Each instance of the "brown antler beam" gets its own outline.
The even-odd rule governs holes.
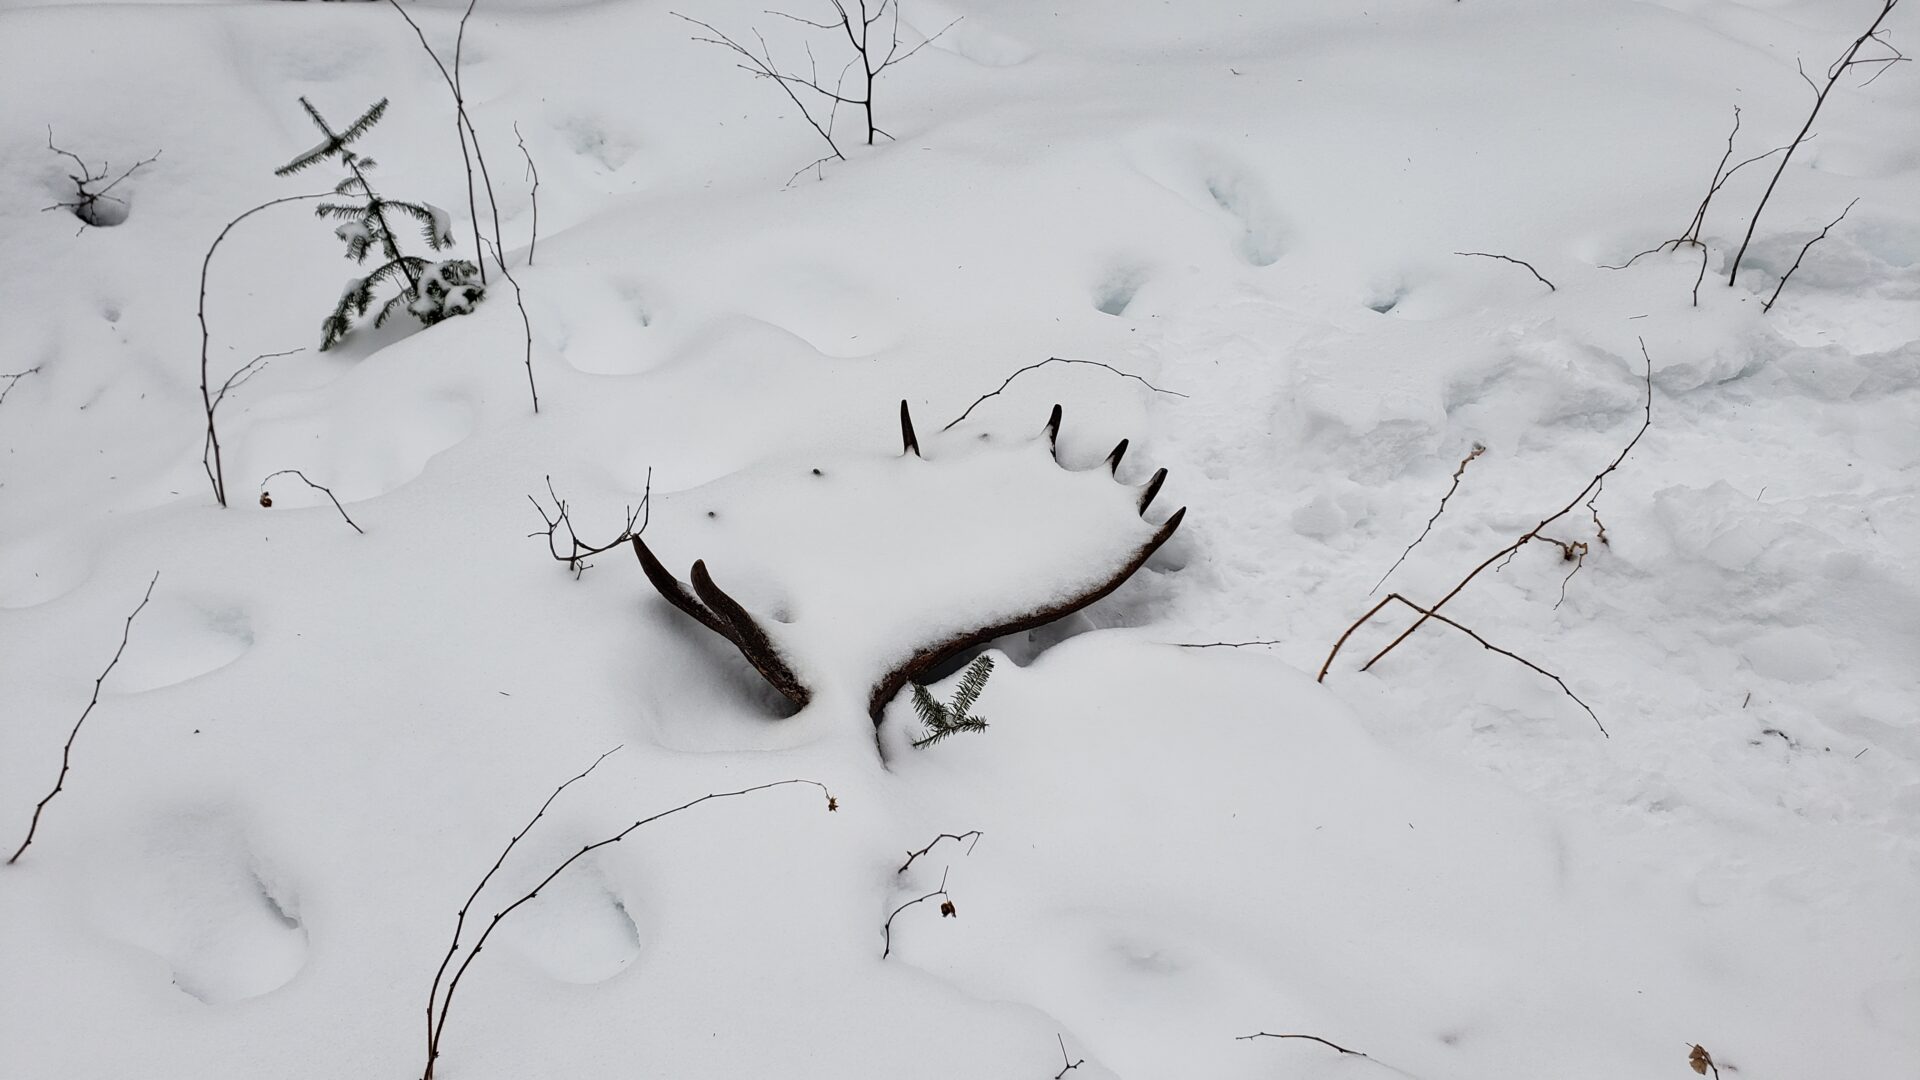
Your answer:
[[[1034,612],[958,635],[918,651],[876,683],[869,697],[869,715],[878,728],[886,707],[910,679],[940,665],[961,652],[1006,635],[1034,629],[1079,611],[1112,593],[1141,567],[1177,529],[1187,509],[1182,506],[1135,553],[1131,559],[1111,576],[1084,592]]]

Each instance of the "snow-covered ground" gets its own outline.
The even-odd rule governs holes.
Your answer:
[[[0,873],[0,1073],[16,1078],[414,1076],[424,1068],[429,994],[465,898],[556,786],[621,747],[556,799],[474,901],[461,946],[579,848],[698,797],[798,777],[823,783],[706,801],[584,855],[503,921],[457,987],[436,1076],[943,1077],[1104,1077],[1676,1078],[1699,1043],[1729,1080],[1889,1079],[1920,1074],[1920,77],[1908,63],[1848,71],[1779,180],[1733,288],[1726,273],[1780,156],[1741,169],[1714,199],[1697,248],[1626,259],[1686,230],[1741,109],[1733,162],[1792,140],[1829,65],[1879,14],[1880,0],[1207,2],[905,0],[905,46],[961,20],[877,83],[875,147],[843,106],[836,162],[784,95],[674,13],[838,71],[845,42],[742,0],[483,0],[468,23],[461,72],[533,335],[534,413],[514,292],[496,271],[477,310],[424,329],[404,315],[319,353],[320,323],[355,270],[304,201],[261,210],[227,234],[205,282],[212,388],[257,355],[295,349],[231,390],[218,413],[229,509],[202,473],[201,264],[214,237],[249,206],[332,187],[338,167],[272,175],[315,141],[299,97],[343,123],[383,96],[390,110],[360,141],[380,191],[451,211],[455,258],[476,258],[450,94],[406,22],[388,3],[0,4],[0,376],[0,529],[0,848],[15,849],[148,582],[158,574],[26,853]],[[861,694],[882,662],[985,611],[1045,603],[1145,533],[1099,463],[1126,436],[1125,485],[1171,470],[1149,519],[1189,507],[1175,536],[1121,590],[1060,624],[1002,640],[978,711],[991,726],[923,749],[904,693],[876,737]],[[585,541],[607,542],[652,485],[644,538],[678,576],[699,558],[783,641],[821,693],[796,716],[729,644],[666,604],[622,545],[577,576],[549,556],[536,508],[550,478]],[[1316,677],[1337,637],[1390,590],[1426,605],[1583,490],[1643,425],[1652,423],[1598,495],[1545,530],[1585,558],[1540,541],[1473,579],[1443,613],[1566,685],[1432,621],[1363,674],[1412,613],[1389,608]],[[125,223],[78,232],[61,147],[124,170]],[[448,58],[463,4],[407,6]],[[899,400],[913,408],[927,461],[900,460]],[[1053,403],[1064,413],[1061,474],[1036,441]],[[1478,444],[1442,516],[1378,590]],[[1762,312],[1806,241],[1858,199]],[[537,247],[526,172],[514,126],[539,169]],[[1907,4],[1885,22],[1896,45],[1920,33]]]

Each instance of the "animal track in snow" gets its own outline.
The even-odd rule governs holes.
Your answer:
[[[1251,169],[1240,164],[1227,155],[1204,146],[1196,146],[1177,136],[1160,137],[1149,135],[1129,140],[1128,156],[1136,170],[1205,213],[1225,212],[1234,227],[1231,249],[1243,262],[1256,267],[1272,266],[1285,252],[1289,228],[1263,180]]]
[[[1141,268],[1128,266],[1117,266],[1111,270],[1094,289],[1092,298],[1095,309],[1107,315],[1120,316],[1124,314],[1146,282],[1146,274]]]
[[[1211,172],[1206,181],[1206,190],[1218,207],[1233,216],[1241,229],[1233,242],[1234,251],[1249,265],[1261,267],[1276,263],[1284,252],[1284,224],[1263,187],[1247,173],[1237,168],[1219,167]]]
[[[227,604],[164,596],[156,598],[141,616],[139,648],[129,648],[103,686],[108,691],[123,693],[146,691],[174,685],[222,668],[240,658],[254,642],[251,624],[244,611]]]
[[[604,982],[626,969],[642,953],[643,939],[639,924],[614,886],[595,866],[577,864],[575,870],[542,889],[538,898],[515,914],[515,919],[500,930],[501,943],[556,981],[583,985]]]
[[[103,933],[161,957],[169,966],[178,989],[203,1003],[217,1005],[259,997],[288,983],[304,965],[309,944],[293,894],[253,849],[235,815],[221,807],[203,806],[147,816],[136,829],[95,851],[87,906],[90,919]]]

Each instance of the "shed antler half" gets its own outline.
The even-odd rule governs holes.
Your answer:
[[[916,648],[873,682],[868,699],[869,715],[877,727],[886,707],[907,683],[963,652],[1005,635],[1031,630],[1074,613],[1109,595],[1139,570],[1179,527],[1186,511],[1183,506],[1134,548],[1117,551],[1109,570],[1064,596],[1053,596],[1041,605],[1010,616],[982,617],[981,624]],[[802,681],[775,639],[747,609],[714,582],[703,559],[692,564],[690,587],[673,576],[639,536],[631,541],[646,577],[668,602],[734,644],[757,671],[797,708],[807,706],[813,690]],[[1164,482],[1168,471],[1162,467],[1139,489],[1132,508],[1142,520]],[[924,458],[905,401],[901,405],[902,457]],[[1055,404],[1043,431],[1056,465],[1060,465],[1057,444],[1063,409]],[[1104,460],[1110,474],[1116,474],[1129,444],[1124,438]]]

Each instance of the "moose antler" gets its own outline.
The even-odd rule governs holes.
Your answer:
[[[1124,552],[1110,570],[1062,597],[1008,617],[993,617],[912,651],[873,682],[868,699],[869,715],[877,727],[885,708],[908,682],[967,650],[1006,635],[1031,630],[1074,613],[1106,597],[1137,572],[1179,527],[1186,513],[1183,506],[1136,546]],[[646,577],[668,602],[734,644],[761,675],[796,707],[806,707],[813,695],[773,637],[747,609],[715,583],[703,559],[692,564],[690,588],[672,575],[640,537],[634,536],[633,547]],[[1133,508],[1142,520],[1165,481],[1168,471],[1161,467],[1140,489]],[[923,458],[906,402],[901,403],[902,457]],[[1055,404],[1044,429],[1053,461],[1059,466],[1057,442],[1064,411]],[[1116,475],[1130,442],[1124,438],[1104,460],[1110,475]]]

